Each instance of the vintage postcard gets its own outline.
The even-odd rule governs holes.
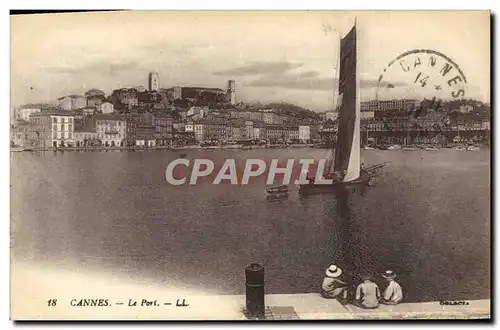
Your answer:
[[[491,288],[490,144],[491,140],[490,65],[490,11],[120,11],[110,12],[11,15],[11,95],[10,176],[11,320],[235,320],[490,319]]]

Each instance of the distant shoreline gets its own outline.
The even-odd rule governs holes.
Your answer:
[[[305,148],[315,147],[313,144],[298,144],[294,145],[276,145],[254,146],[233,145],[215,146],[198,146],[200,145],[178,147],[166,146],[142,147],[82,147],[40,148],[10,148],[10,152],[47,151],[61,152],[68,151],[86,151],[90,152],[105,151],[143,151],[166,150],[178,151],[183,150],[212,150],[216,149],[227,150],[242,150],[265,149],[269,148],[270,149]]]

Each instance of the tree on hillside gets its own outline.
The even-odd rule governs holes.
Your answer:
[[[105,98],[105,93],[101,90],[93,88],[84,93],[85,98],[86,97],[101,97]]]

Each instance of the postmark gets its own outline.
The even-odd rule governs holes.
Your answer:
[[[455,100],[465,97],[467,89],[467,79],[464,73],[458,64],[448,56],[438,51],[429,49],[414,49],[401,54],[391,61],[383,70],[378,79],[377,94],[377,99],[384,99],[391,98],[391,95],[404,94],[416,99]]]

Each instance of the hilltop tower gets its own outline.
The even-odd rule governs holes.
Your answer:
[[[235,91],[236,85],[235,80],[230,80],[228,81],[227,98],[231,105],[235,105],[236,103],[236,98]]]
[[[160,83],[159,74],[155,72],[150,72],[149,75],[148,83],[149,91],[156,91],[158,92],[160,88]]]

